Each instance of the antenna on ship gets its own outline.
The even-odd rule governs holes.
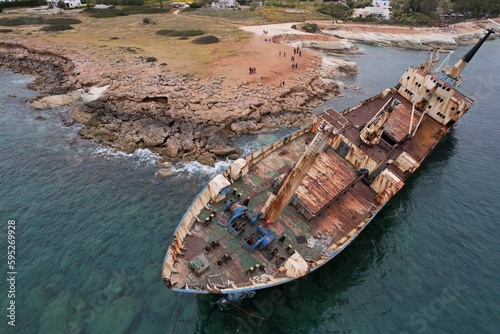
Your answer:
[[[482,45],[489,37],[492,33],[497,36],[496,31],[500,28],[500,24],[492,20],[487,20],[491,23],[491,27],[487,29],[487,33],[476,43],[476,45],[469,50],[453,67],[446,72],[447,75],[453,79],[458,81],[460,80],[460,76],[462,72],[465,67],[471,60]]]
[[[428,60],[420,65],[419,68],[426,73],[429,73],[435,66],[439,60],[440,58],[440,50],[438,47],[436,50],[432,49],[430,50]]]

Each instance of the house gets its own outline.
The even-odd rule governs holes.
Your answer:
[[[80,7],[82,6],[81,1],[82,0],[63,0],[66,8],[73,8]],[[47,5],[52,8],[56,8],[59,1],[60,0],[47,0]]]
[[[354,9],[353,17],[365,18],[371,15],[377,18],[386,20],[390,19],[392,13],[390,5],[390,0],[372,0],[372,7],[358,8]]]
[[[211,7],[214,8],[228,8],[237,7],[238,5],[238,3],[234,0],[220,0],[217,2],[212,2]]]

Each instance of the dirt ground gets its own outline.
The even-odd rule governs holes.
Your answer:
[[[278,85],[281,81],[291,82],[306,71],[310,71],[321,63],[321,55],[302,49],[302,57],[293,54],[294,47],[264,41],[280,34],[299,34],[302,38],[306,33],[291,29],[292,23],[241,27],[235,23],[221,22],[212,19],[182,16],[175,13],[148,15],[135,15],[103,19],[93,19],[82,13],[66,12],[57,16],[68,16],[80,19],[82,23],[74,25],[74,30],[54,33],[40,32],[40,26],[26,26],[16,27],[14,32],[0,36],[4,41],[18,41],[50,50],[58,48],[78,51],[79,54],[102,60],[102,64],[96,64],[96,71],[107,63],[124,61],[131,66],[141,66],[145,75],[162,73],[167,75],[176,74],[198,75],[203,79],[208,80],[213,77],[225,77],[224,88],[231,89],[242,83],[258,86],[267,85]],[[156,32],[162,29],[201,29],[209,34],[219,37],[221,41],[217,44],[199,45],[192,43],[192,38],[183,41],[173,37],[158,36]],[[438,28],[417,28],[347,24],[343,24],[342,27],[349,30],[407,34],[421,34],[438,31]],[[457,25],[455,29],[460,32],[478,30],[477,24],[471,22]],[[146,68],[142,60],[146,57],[156,57],[157,62]],[[141,21],[146,17],[151,18],[155,24],[145,24]],[[292,55],[298,64],[298,68],[292,68]],[[256,74],[249,74],[249,67],[256,67]],[[0,16],[11,15],[3,12]],[[312,35],[315,40],[318,35]]]
[[[137,15],[107,19],[93,19],[84,14],[71,12],[58,15],[77,18],[83,22],[75,25],[73,30],[54,33],[40,32],[40,26],[25,26],[15,27],[14,32],[0,35],[1,41],[19,41],[25,44],[51,50],[58,49],[74,50],[82,59],[87,55],[91,58],[96,58],[103,61],[95,65],[97,70],[106,68],[106,63],[113,63],[121,59],[133,66],[142,66],[145,75],[162,73],[168,75],[177,74],[198,75],[203,79],[225,76],[224,88],[231,89],[242,83],[247,83],[251,86],[256,85],[278,85],[281,81],[290,82],[305,71],[312,69],[313,63],[320,65],[320,55],[302,49],[301,56],[295,55],[297,68],[291,68],[294,47],[264,41],[277,34],[292,32],[298,33],[290,27],[293,23],[271,26],[247,27],[240,29],[238,25],[225,22],[215,22],[211,20],[180,16],[175,14]],[[158,36],[155,32],[162,29],[201,29],[207,33],[217,36],[221,41],[215,44],[199,45],[192,43],[193,36],[187,40],[180,40],[175,37]],[[146,57],[154,57],[159,60],[146,68],[140,59]],[[141,21],[146,17],[152,18],[156,23],[147,25]],[[256,74],[249,75],[249,67],[256,67]],[[268,34],[264,35],[262,30],[268,30]]]

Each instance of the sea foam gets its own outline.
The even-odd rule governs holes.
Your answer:
[[[193,162],[179,163],[172,167],[172,170],[178,173],[186,173],[191,175],[195,174],[197,175],[201,174],[213,177],[218,174],[219,174],[228,168],[232,160],[227,159],[225,160],[215,162],[214,166],[209,166],[201,164],[195,161]]]
[[[132,159],[140,163],[144,163],[148,165],[155,165],[160,157],[159,154],[152,152],[148,149],[138,149],[133,152],[129,154],[114,148],[99,146],[91,154],[95,156],[100,156],[106,158],[125,158]]]

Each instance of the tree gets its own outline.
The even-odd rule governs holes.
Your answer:
[[[480,17],[494,15],[500,15],[500,0],[455,0],[453,6],[455,12],[464,13],[471,13],[472,16],[476,17]]]
[[[409,7],[412,11],[421,13],[427,15],[429,15],[435,12],[437,7],[438,1],[436,0],[409,0],[408,5]]]
[[[346,19],[352,16],[353,10],[341,3],[324,3],[326,2],[322,3],[318,9],[318,13],[319,12],[323,14],[329,15],[336,19]]]
[[[57,7],[61,9],[64,9],[65,8],[65,4],[63,0],[59,0],[57,3]]]

